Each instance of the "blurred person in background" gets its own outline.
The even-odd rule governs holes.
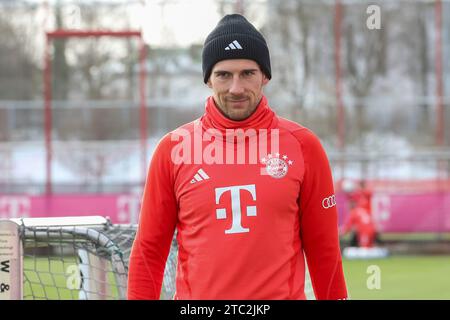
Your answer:
[[[344,235],[350,232],[351,233],[350,242],[350,246],[353,247],[372,248],[377,240],[377,233],[375,224],[373,220],[371,205],[371,199],[372,193],[367,187],[365,180],[361,180],[359,187],[353,183],[347,182],[344,186],[344,191],[347,193],[349,206],[349,214],[345,222],[340,231],[341,235]]]
[[[309,129],[274,114],[262,90],[272,77],[269,50],[262,34],[243,15],[233,14],[225,16],[208,36],[204,44],[202,58],[204,82],[212,91],[212,95],[206,100],[204,116],[163,136],[153,155],[144,191],[138,230],[130,257],[128,285],[128,299],[159,299],[166,261],[175,230],[177,231],[178,257],[175,299],[305,299],[305,257],[316,299],[346,299],[347,295],[338,236],[337,211],[330,165],[320,141]],[[228,152],[244,147],[250,151],[254,143],[266,139],[268,146],[276,142],[278,151],[260,155],[249,152],[245,154],[245,162],[222,161]],[[203,157],[215,142],[214,156],[217,161],[190,161],[197,152]],[[241,141],[237,136],[238,130],[245,135]],[[249,160],[256,155],[256,162]]]

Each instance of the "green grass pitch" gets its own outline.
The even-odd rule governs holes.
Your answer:
[[[354,300],[391,299],[409,300],[414,299],[450,299],[450,255],[442,255],[440,256],[394,256],[383,259],[359,260],[352,260],[344,259],[343,264],[345,276],[350,298]],[[25,299],[68,299],[78,299],[78,290],[68,290],[67,285],[67,280],[70,275],[66,272],[67,267],[76,263],[75,258],[56,261],[39,258],[38,260],[26,259],[24,265],[25,282],[24,289],[24,295]],[[373,282],[374,270],[379,270],[379,283]],[[113,277],[108,277],[113,284]],[[115,291],[112,296],[118,296]]]
[[[349,293],[351,299],[371,300],[376,299],[398,299],[402,300],[425,299],[450,299],[450,255],[441,255],[439,256],[394,256],[383,259],[363,260],[352,260],[344,259],[343,264],[345,276]],[[374,281],[375,271],[373,270],[378,270],[380,275],[379,282]]]
[[[77,259],[74,257],[64,257],[64,259],[28,258],[24,259],[24,279],[23,296],[25,300],[29,299],[62,300],[79,300],[79,289],[69,288],[72,277],[79,275],[73,271],[70,271],[72,266],[77,266]],[[107,273],[106,287],[110,289],[108,295],[109,299],[114,299],[118,297],[116,282],[110,269]]]

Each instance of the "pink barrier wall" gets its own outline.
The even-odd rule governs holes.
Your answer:
[[[379,231],[384,232],[450,232],[450,192],[434,192],[432,193],[410,194],[390,194],[375,193],[372,198],[372,213]],[[337,200],[339,211],[339,221],[341,225],[344,222],[348,213],[348,206],[346,198],[344,194],[337,194]]]
[[[0,195],[0,218],[43,217],[98,215],[109,217],[113,223],[137,223],[140,205],[140,195],[132,194],[112,194],[94,195],[72,194],[70,195],[55,195],[51,197],[22,195]],[[434,193],[408,194],[387,194],[377,193],[372,196],[372,203],[373,215],[380,232],[450,232],[450,192],[436,192]],[[339,221],[341,225],[348,215],[348,204],[344,194],[337,194],[337,200],[339,212]]]
[[[76,216],[99,215],[109,217],[113,223],[136,223],[138,219],[140,204],[140,195],[128,194],[110,194],[94,195],[72,194],[70,195],[55,195],[51,197],[43,196],[13,195],[0,195],[0,218],[44,217]]]

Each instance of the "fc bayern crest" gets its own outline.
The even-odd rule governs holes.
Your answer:
[[[261,159],[261,161],[265,166],[266,171],[271,177],[279,179],[279,178],[283,178],[288,172],[289,166],[293,164],[293,160],[288,160],[288,157],[285,155],[280,158],[280,155],[281,154],[277,153],[273,156],[272,154],[268,154],[267,157]]]

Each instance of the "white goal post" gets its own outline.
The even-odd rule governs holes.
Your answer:
[[[114,225],[106,218],[99,216],[85,216],[83,217],[33,218],[0,220],[0,300],[43,299],[59,300],[64,299],[96,300],[113,299],[126,299],[128,264],[129,257],[137,226],[133,225]],[[171,299],[174,293],[177,247],[174,241],[168,258],[161,295],[161,299]]]
[[[53,300],[85,300],[126,299],[127,277],[129,256],[138,225],[115,225],[102,216],[84,216],[82,217],[32,218],[0,220],[0,300],[44,299]],[[175,291],[175,281],[178,247],[174,237],[166,265],[160,299],[172,299]],[[307,269],[306,271],[305,292],[308,299],[315,299]]]
[[[22,296],[22,284],[23,280],[22,275],[22,247],[19,235],[19,230],[16,223],[6,220],[4,221],[0,220],[0,300],[5,300],[20,299]]]

